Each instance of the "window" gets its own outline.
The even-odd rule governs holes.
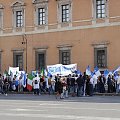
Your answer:
[[[70,64],[70,50],[60,50],[60,63],[64,65],[66,65]]]
[[[44,25],[46,23],[45,18],[46,17],[45,14],[45,8],[38,8],[38,25]]]
[[[95,48],[95,66],[98,66],[100,68],[106,68],[107,66],[107,48]]]
[[[65,4],[67,5],[62,5],[62,22],[68,22],[70,18],[69,19],[70,14],[69,16],[70,13],[69,8],[69,4]]]
[[[58,19],[59,23],[63,23],[67,22],[67,23],[71,21],[72,21],[72,0],[57,0],[58,2]]]
[[[16,27],[22,27],[23,25],[23,16],[22,11],[16,11]]]
[[[13,63],[14,67],[19,67],[19,71],[20,69],[22,72],[23,68],[23,53],[19,53],[15,52],[13,54]]]
[[[106,0],[96,0],[96,18],[105,18],[106,16]]]
[[[24,25],[24,17],[25,19],[24,15],[25,7],[25,3],[21,1],[16,1],[18,2],[15,2],[11,5],[13,13],[13,26],[15,29],[20,28],[22,28]]]
[[[39,0],[33,0],[34,8],[35,8],[34,15],[35,17],[34,21],[37,29],[44,27],[43,28],[45,27],[46,28],[48,27],[43,25],[46,25],[48,22],[48,2],[50,1],[46,0],[41,0],[43,1]]]
[[[45,68],[45,53],[43,52],[44,53],[38,52],[36,52],[36,70],[40,70],[44,68]]]

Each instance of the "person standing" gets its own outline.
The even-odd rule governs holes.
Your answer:
[[[39,77],[38,78],[36,74],[34,79],[33,77],[33,83],[34,95],[39,95],[40,82],[40,78]]]
[[[57,94],[56,95],[56,100],[60,95],[60,99],[61,99],[61,95],[63,91],[63,88],[60,77],[57,82],[56,80],[56,90]]]
[[[81,75],[77,78],[76,83],[77,81],[77,87],[78,85],[77,90],[77,96],[79,97],[83,96],[83,91],[84,81],[82,75]]]
[[[0,94],[3,94],[3,86],[4,84],[2,75],[0,73]]]
[[[120,93],[120,75],[119,73],[117,78],[116,82],[117,80],[116,90],[116,94],[119,93]]]
[[[4,81],[4,93],[7,97],[8,94],[9,86],[9,80],[7,76]]]

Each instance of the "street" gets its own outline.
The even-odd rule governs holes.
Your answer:
[[[120,120],[120,96],[102,96],[84,97],[70,97],[62,100],[58,99],[56,99],[54,95],[45,95],[35,96],[31,94],[9,94],[8,96],[0,95],[0,119],[3,120]]]

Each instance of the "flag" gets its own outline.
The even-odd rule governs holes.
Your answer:
[[[80,75],[82,75],[82,72],[80,70],[76,70],[75,73],[75,74]]]
[[[109,71],[107,70],[105,70],[104,73],[105,78],[107,78],[109,74]]]
[[[40,74],[43,79],[44,79],[44,69],[42,69]]]
[[[25,73],[24,72],[22,79],[23,77],[23,86],[25,89],[26,85],[26,81],[27,77]]]
[[[86,69],[86,75],[91,76],[91,72],[89,64],[88,67]]]
[[[116,72],[120,71],[120,66],[115,70],[114,70],[113,74]]]
[[[9,75],[7,71],[5,70],[3,74],[4,78],[4,79]]]
[[[101,76],[101,74],[97,66],[94,68],[94,73],[95,73],[97,77]]]
[[[33,74],[28,74],[28,75],[27,79],[28,77],[27,82],[27,88],[30,92],[32,89],[32,84],[34,76],[31,75]]]
[[[47,75],[49,78],[52,74],[48,72]]]

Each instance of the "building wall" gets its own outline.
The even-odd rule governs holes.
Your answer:
[[[10,66],[13,66],[13,50],[18,50],[16,51],[22,50],[23,52],[24,70],[26,65],[26,45],[22,44],[23,38],[24,33],[27,39],[27,61],[28,71],[34,70],[36,62],[35,59],[35,51],[39,49],[46,49],[46,65],[55,64],[59,63],[59,46],[71,46],[71,63],[77,63],[78,67],[81,71],[85,70],[87,65],[90,65],[93,71],[94,65],[94,47],[97,45],[103,45],[103,44],[107,46],[107,69],[113,69],[120,65],[120,58],[119,54],[120,48],[119,46],[120,42],[120,6],[120,1],[110,0],[108,2],[108,17],[104,19],[94,19],[93,0],[72,0],[72,19],[70,23],[64,24],[59,23],[58,18],[58,1],[54,0],[48,0],[48,25],[42,28],[36,28],[35,23],[35,6],[32,2],[32,0],[22,0],[25,4],[24,8],[26,9],[24,14],[25,18],[25,27],[21,30],[17,29],[17,30],[13,28],[13,15],[12,17],[13,12],[11,8],[12,4],[16,2],[16,0],[9,0],[6,2],[5,0],[1,0],[0,3],[4,6],[3,11],[4,15],[3,16],[3,29],[0,33],[0,49],[2,50],[1,55],[2,62],[1,73]]]

